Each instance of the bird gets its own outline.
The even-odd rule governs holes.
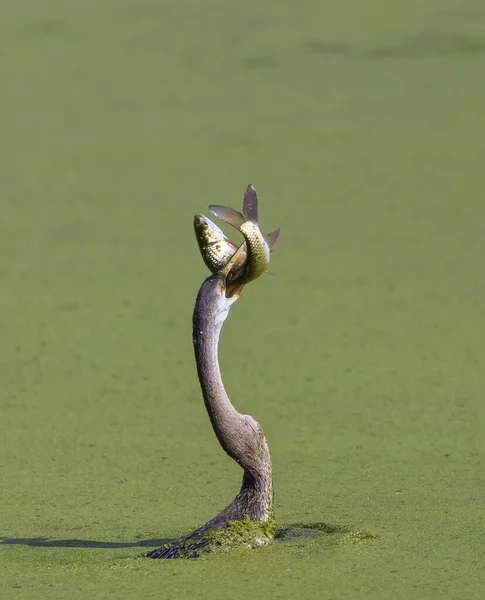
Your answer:
[[[233,548],[246,547],[252,548],[273,543],[276,525],[274,510],[272,463],[268,445],[262,428],[253,417],[238,412],[231,402],[225,389],[219,365],[218,349],[221,330],[232,306],[238,300],[245,284],[231,281],[232,270],[239,267],[246,246],[242,243],[224,267],[207,277],[199,289],[193,312],[193,343],[197,373],[204,402],[214,432],[222,448],[243,470],[241,489],[233,501],[216,516],[194,531],[150,552],[145,556],[155,559],[182,558],[196,558],[204,553],[225,551]]]

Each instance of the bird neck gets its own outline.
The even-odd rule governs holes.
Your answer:
[[[221,329],[232,305],[238,297],[226,298],[224,280],[218,273],[205,280],[199,291],[194,310],[193,321],[193,340],[196,365],[204,402],[214,431],[224,451],[244,469],[243,485],[240,493],[245,497],[258,497],[262,505],[261,509],[265,514],[272,506],[272,469],[269,451],[262,429],[252,417],[240,414],[233,406],[225,390],[221,375],[218,358],[218,346]],[[263,514],[259,520],[265,520]]]

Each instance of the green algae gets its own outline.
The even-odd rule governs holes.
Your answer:
[[[293,541],[305,539],[310,539],[324,535],[332,537],[332,542],[336,541],[341,544],[358,544],[364,542],[380,539],[380,534],[366,530],[354,529],[348,526],[329,523],[297,523],[281,528],[275,532],[275,539],[281,542]]]
[[[342,543],[347,543],[358,544],[364,542],[380,539],[380,535],[376,533],[365,530],[357,530],[355,531],[350,531],[345,534],[342,538]]]
[[[241,520],[228,520],[223,527],[210,529],[204,532],[195,532],[184,539],[174,540],[175,547],[171,553],[173,558],[182,559],[195,559],[203,556],[242,549],[242,548],[251,549],[274,543],[276,524],[273,507],[269,508],[267,520],[261,521],[254,521],[247,515]],[[167,550],[173,545],[167,543],[161,548]]]
[[[483,597],[484,388],[483,347],[484,176],[481,119],[484,92],[483,18],[473,3],[311,3],[176,4],[131,1],[70,3],[29,1],[2,3],[0,23],[1,56],[0,269],[1,474],[0,591],[1,598],[232,597],[419,599]],[[207,522],[237,494],[241,470],[221,452],[210,428],[196,380],[190,338],[191,313],[197,290],[206,274],[193,237],[191,217],[210,202],[240,206],[244,187],[251,181],[261,197],[261,227],[281,224],[282,234],[270,261],[276,277],[263,277],[246,288],[221,332],[221,358],[224,380],[237,408],[264,424],[273,458],[278,526],[322,522],[350,524],[348,530],[296,537],[255,549],[206,555],[195,561],[149,561],[139,556]]]
[[[210,539],[209,552],[226,551],[238,548],[257,548],[272,543],[274,539],[275,529],[275,522],[273,510],[267,521],[252,521],[248,515],[243,520],[233,521],[227,521],[227,528],[209,530],[206,535]]]

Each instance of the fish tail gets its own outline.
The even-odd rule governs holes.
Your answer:
[[[245,247],[245,243],[243,242],[236,250],[228,262],[222,270],[221,268],[221,272],[224,276],[228,276],[232,268],[240,257],[244,251]]]
[[[280,228],[278,228],[278,229],[264,236],[266,242],[271,250],[278,238],[280,233]]]
[[[255,188],[250,184],[247,188],[244,196],[242,212],[246,219],[255,223],[258,223],[258,200]]]
[[[239,212],[231,208],[225,206],[217,205],[209,205],[209,209],[215,216],[224,221],[228,223],[240,231],[241,226],[246,222],[245,216]]]

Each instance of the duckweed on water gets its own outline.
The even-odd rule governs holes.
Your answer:
[[[483,259],[485,251],[482,101],[485,94],[485,21],[478,2],[270,2],[218,3],[173,3],[133,0],[70,2],[3,2],[1,6],[3,151],[0,181],[1,372],[0,418],[1,487],[0,598],[195,598],[243,600],[252,592],[263,598],[351,598],[379,600],[483,599],[485,586],[483,516],[485,473],[483,334],[485,329]],[[240,473],[213,440],[194,373],[189,324],[197,289],[205,274],[189,225],[202,203],[241,204],[240,188],[250,181],[260,190],[266,216],[282,227],[286,239],[271,260],[278,277],[262,278],[245,292],[234,316],[222,334],[223,372],[238,408],[260,420],[268,434],[277,487],[276,511],[284,524],[332,520],[350,528],[287,530],[265,549],[220,553],[208,561],[111,561],[117,554],[136,555],[192,529],[233,494]]]

